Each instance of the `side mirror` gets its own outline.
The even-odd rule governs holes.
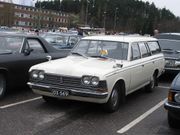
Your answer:
[[[30,53],[34,50],[30,48],[29,49],[25,49],[24,52],[25,57],[26,56],[30,55]]]
[[[48,55],[47,57],[46,55],[46,59],[49,61],[53,60],[52,59],[52,56]]]

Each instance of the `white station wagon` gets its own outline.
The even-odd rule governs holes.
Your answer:
[[[71,54],[65,58],[60,59],[56,60],[52,60],[41,64],[36,65],[30,68],[30,80],[28,84],[32,89],[36,93],[42,95],[45,101],[51,101],[58,98],[63,99],[75,100],[98,103],[103,104],[106,109],[110,112],[117,111],[121,103],[124,103],[126,95],[127,95],[145,86],[145,90],[150,91],[157,85],[157,78],[161,75],[164,70],[164,65],[165,63],[163,54],[161,53],[161,49],[158,42],[155,38],[137,36],[139,37],[125,36],[93,36],[81,39],[71,52]]]

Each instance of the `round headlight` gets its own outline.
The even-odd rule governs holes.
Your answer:
[[[38,77],[38,72],[37,71],[33,71],[31,74],[31,75],[33,79],[37,79]]]
[[[178,94],[175,94],[174,98],[177,103],[180,103],[180,93],[176,93]]]
[[[91,82],[93,86],[97,86],[99,83],[99,78],[97,77],[92,77]]]
[[[40,79],[44,79],[44,72],[42,71],[39,72],[39,77]]]
[[[91,81],[91,78],[87,76],[83,77],[83,83],[86,85],[90,85]]]

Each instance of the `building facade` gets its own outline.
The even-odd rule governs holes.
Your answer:
[[[0,26],[6,26],[11,27],[13,26],[17,27],[34,28],[54,28],[63,27],[67,27],[69,23],[69,14],[63,12],[59,12],[51,10],[42,9],[28,6],[19,5],[10,3],[0,2]]]

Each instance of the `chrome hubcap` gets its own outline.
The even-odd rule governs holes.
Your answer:
[[[1,75],[0,78],[0,95],[2,95],[4,87],[3,85],[3,81]]]
[[[155,79],[156,78],[152,77],[151,84],[151,88],[154,88],[155,84]]]
[[[117,90],[113,90],[111,97],[112,101],[112,105],[115,106],[117,105],[118,101],[118,94]]]

